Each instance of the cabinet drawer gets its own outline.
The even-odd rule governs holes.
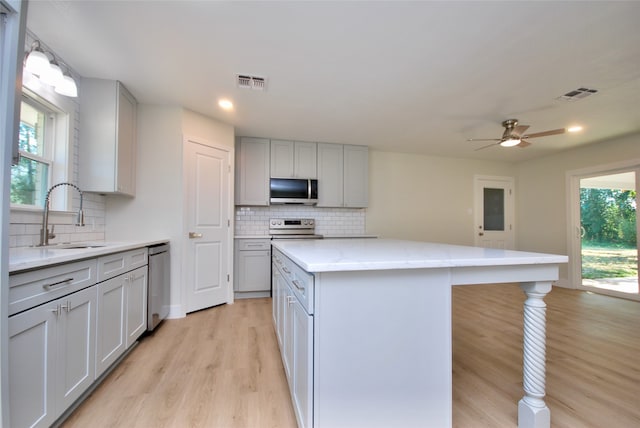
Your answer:
[[[314,276],[300,267],[278,250],[274,249],[272,253],[274,261],[282,275],[291,288],[301,304],[309,314],[313,314]]]
[[[95,259],[91,259],[17,274],[9,276],[9,316],[82,289],[96,283],[97,279],[97,265]]]
[[[98,273],[97,280],[100,282],[114,277],[126,272],[148,264],[148,249],[145,247],[142,248],[128,251],[109,255],[98,258]]]
[[[271,245],[270,240],[268,239],[238,239],[238,248],[240,251],[263,250],[269,250]]]

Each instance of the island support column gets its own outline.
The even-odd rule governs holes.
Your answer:
[[[524,303],[524,338],[523,361],[523,384],[525,395],[520,401],[518,407],[518,428],[550,428],[550,411],[544,402],[545,390],[546,338],[546,305],[543,299],[551,290],[552,282],[530,282],[520,284],[527,297]]]

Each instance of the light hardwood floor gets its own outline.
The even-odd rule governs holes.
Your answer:
[[[271,320],[271,299],[251,299],[195,313],[183,319],[165,321],[153,336],[147,337],[76,411],[65,423],[64,427],[146,427],[294,428],[296,424]],[[576,291],[557,288],[547,298],[547,404],[551,410],[553,428],[600,427],[623,428],[640,427],[640,303]],[[493,427],[515,427],[517,423],[517,402],[522,396],[522,304],[525,296],[516,285],[483,285],[479,286],[454,287],[453,292],[453,420],[455,428]]]

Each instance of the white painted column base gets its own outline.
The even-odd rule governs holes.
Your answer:
[[[544,407],[534,407],[525,402],[524,398],[519,401],[518,408],[518,428],[546,428],[550,427],[550,410],[545,404]]]

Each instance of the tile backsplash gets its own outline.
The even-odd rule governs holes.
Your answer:
[[[49,225],[54,225],[55,238],[50,240],[50,243],[77,242],[86,241],[105,241],[105,196],[84,192],[83,209],[85,216],[85,226],[75,226],[76,213],[62,213],[54,211],[50,212]],[[40,241],[40,234],[42,222],[42,211],[28,211],[11,209],[9,235],[9,247],[13,248],[37,245]],[[79,205],[79,201],[74,201],[74,209]]]
[[[315,219],[317,234],[342,236],[343,235],[360,235],[365,233],[366,227],[366,209],[362,208],[347,209],[343,208],[321,208],[306,206],[277,205],[266,207],[236,207],[235,220],[235,236],[253,235],[258,236],[269,236],[269,218],[311,218]]]

